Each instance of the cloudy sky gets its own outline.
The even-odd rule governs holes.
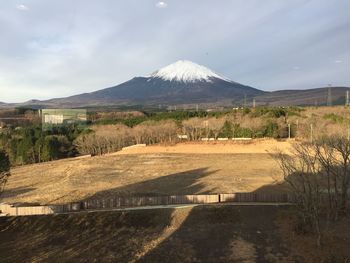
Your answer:
[[[0,101],[11,102],[67,96],[79,93],[88,92],[115,85],[126,81],[135,76],[143,76],[180,59],[186,59],[203,65],[235,81],[265,90],[314,88],[329,84],[350,86],[350,0],[344,0],[202,0],[170,0],[164,1],[140,0],[23,0],[0,0]]]

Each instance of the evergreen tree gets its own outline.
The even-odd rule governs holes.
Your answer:
[[[8,156],[5,151],[0,149],[0,194],[2,193],[8,178],[10,175],[9,170],[10,172],[10,161]]]
[[[9,172],[10,168],[10,161],[8,156],[5,151],[0,149],[0,173],[5,173]]]
[[[225,121],[225,122],[221,131],[220,136],[221,137],[228,138],[232,138],[233,134],[233,130],[232,125],[229,121]]]

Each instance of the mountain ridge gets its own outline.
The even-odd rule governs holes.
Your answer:
[[[122,105],[151,105],[166,104],[170,105],[191,104],[210,104],[230,106],[251,105],[254,98],[256,105],[291,106],[323,105],[327,103],[327,94],[328,88],[318,88],[302,90],[291,90],[265,91],[233,81],[205,67],[187,60],[180,60],[174,63],[155,71],[147,76],[141,77],[135,77],[118,85],[102,89],[88,93],[84,93],[62,98],[55,98],[41,101],[37,100],[32,100],[22,103],[0,103],[1,108],[9,105],[22,106],[32,105],[46,107],[78,107]],[[332,94],[335,104],[345,103],[345,91],[350,90],[348,87],[332,87]]]

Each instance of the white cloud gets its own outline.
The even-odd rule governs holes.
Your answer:
[[[18,4],[17,3],[16,8],[21,11],[25,11],[29,10],[28,6],[27,6],[23,4]]]
[[[341,60],[336,60],[333,62],[338,64],[344,62]]]
[[[166,8],[167,7],[167,3],[163,2],[164,1],[159,1],[156,5],[157,8]]]
[[[301,68],[298,66],[294,66],[293,69],[295,70],[299,70]]]

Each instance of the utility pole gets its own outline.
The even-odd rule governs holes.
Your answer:
[[[291,139],[291,125],[292,124],[288,123],[288,138]]]
[[[253,108],[257,107],[256,106],[256,99],[254,97],[253,102]]]
[[[330,83],[328,86],[327,101],[327,106],[332,106],[332,91],[331,93],[332,86]]]
[[[348,89],[346,92],[346,101],[345,106],[350,106],[350,100],[349,102],[350,98],[350,92]]]
[[[197,113],[199,109],[199,106],[200,105],[196,104],[196,109]]]

